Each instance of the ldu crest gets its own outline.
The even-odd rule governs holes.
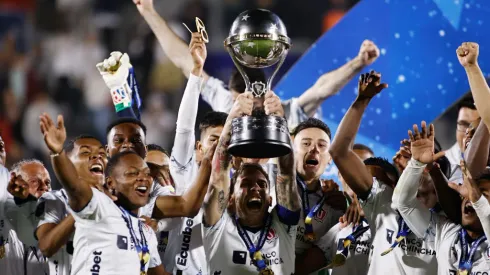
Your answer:
[[[266,84],[260,81],[254,81],[256,82],[252,83],[252,93],[253,93],[255,97],[259,97],[265,94]]]

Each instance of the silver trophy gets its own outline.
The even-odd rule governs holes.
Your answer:
[[[247,91],[251,91],[255,97],[263,97],[267,91],[271,89],[272,80],[285,60],[291,44],[284,25],[280,18],[272,12],[262,9],[255,9],[243,12],[236,18],[225,41],[225,46],[239,72],[243,76]],[[232,120],[232,136],[228,150],[233,156],[248,158],[272,158],[286,155],[291,152],[290,139],[286,120],[282,117],[261,115],[263,116],[246,116]],[[276,65],[266,84],[260,81],[251,82],[245,68],[258,69],[264,69]]]

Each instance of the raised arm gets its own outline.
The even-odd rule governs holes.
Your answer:
[[[68,194],[70,207],[75,211],[80,211],[89,203],[93,195],[91,188],[88,184],[81,184],[78,174],[73,164],[63,149],[63,145],[66,139],[66,130],[64,124],[63,118],[60,114],[57,119],[57,124],[55,125],[51,118],[45,112],[40,118],[40,123],[41,131],[44,137],[45,142],[51,153],[52,164],[58,178]]]
[[[304,92],[298,99],[298,103],[300,106],[309,117],[313,116],[324,100],[337,93],[356,75],[365,67],[373,63],[379,56],[379,50],[375,44],[372,41],[366,40],[361,45],[359,53],[356,57],[339,68],[335,70],[322,75],[319,78],[314,85]]]
[[[335,163],[346,182],[355,193],[362,199],[366,199],[372,186],[373,182],[372,176],[360,158],[353,150],[351,146],[352,145],[359,128],[362,116],[372,98],[389,85],[380,83],[381,74],[371,71],[371,73],[361,75],[358,89],[359,93],[356,99],[342,119],[334,139],[330,147],[329,151]]]
[[[154,9],[153,0],[133,0],[138,10],[150,27],[157,38],[165,54],[169,57],[173,64],[182,70],[183,74],[188,78],[193,68],[193,61],[188,49],[188,45],[183,41],[173,32],[165,21]],[[206,81],[208,77],[204,71],[202,76]]]
[[[193,217],[198,214],[200,208],[203,202],[210,179],[212,166],[211,163],[213,154],[216,148],[216,144],[214,144],[206,154],[201,163],[197,177],[193,185],[181,196],[171,196],[167,195],[163,196],[159,196],[156,200],[155,206],[153,211],[152,218],[157,219],[176,217]]]
[[[253,96],[250,92],[246,92],[239,95],[235,102],[224,126],[218,143],[218,146],[214,155],[212,165],[212,172],[210,181],[203,207],[204,207],[203,222],[205,226],[213,226],[219,221],[227,207],[229,198],[230,182],[231,156],[228,152],[228,148],[231,138],[231,124],[233,119],[245,115],[251,115],[253,107]]]
[[[438,168],[435,164],[429,171],[435,189],[439,204],[446,215],[451,221],[459,225],[461,221],[461,204],[460,206],[461,199],[458,193],[453,190],[449,187],[449,181],[439,167]]]
[[[410,140],[411,146],[412,158],[403,172],[395,188],[392,199],[392,206],[398,210],[409,227],[418,237],[423,238],[427,229],[430,224],[431,216],[430,210],[425,207],[417,198],[418,188],[427,164],[431,164],[444,154],[444,151],[434,155],[434,127],[431,123],[428,130],[425,122],[423,120],[420,133],[417,125],[413,126],[414,131],[409,131]]]
[[[490,133],[484,122],[480,122],[468,146],[465,150],[464,156],[466,163],[467,167],[471,174],[478,178],[485,170],[487,166],[488,162],[490,146]]]
[[[469,42],[465,42],[456,50],[457,56],[460,63],[465,69],[468,79],[470,86],[471,91],[478,111],[484,123],[489,127],[490,123],[490,105],[487,103],[490,102],[490,88],[489,88],[477,61],[479,52],[479,46],[477,43]]]
[[[203,67],[207,54],[206,47],[199,33],[197,35],[193,35],[189,46],[192,57],[193,64],[193,68],[187,83],[178,112],[176,131],[171,158],[181,167],[185,166],[193,158],[195,137],[194,131],[198,109],[198,105],[200,92],[200,87],[202,80]],[[177,182],[177,184],[182,185],[187,184],[184,182]],[[178,186],[185,190],[184,186]]]

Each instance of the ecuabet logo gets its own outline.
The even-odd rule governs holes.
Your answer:
[[[324,209],[320,209],[316,214],[315,216],[315,220],[319,222],[323,222],[324,219],[326,215],[326,211]]]
[[[277,239],[278,237],[274,229],[272,228],[270,228],[267,234],[266,241],[267,239],[267,242],[271,243]]]

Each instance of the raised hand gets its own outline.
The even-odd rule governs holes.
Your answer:
[[[250,92],[244,92],[237,97],[233,106],[228,116],[228,119],[232,119],[252,114],[253,106],[253,94]]]
[[[59,154],[63,150],[63,146],[66,139],[66,130],[64,124],[63,116],[58,114],[56,126],[47,113],[43,113],[40,117],[40,125],[41,131],[44,137],[45,142],[50,151],[54,154]]]
[[[13,196],[20,199],[26,199],[29,195],[29,187],[28,183],[24,181],[20,175],[18,176],[14,173],[12,171],[10,180],[7,187],[7,191]]]
[[[203,71],[203,67],[207,56],[207,50],[205,45],[205,41],[203,41],[201,33],[197,32],[193,33],[192,32],[192,37],[189,46],[190,51],[193,61],[194,66],[192,71],[192,75],[193,74],[200,77]]]
[[[375,43],[369,40],[364,40],[362,44],[361,45],[358,55],[358,57],[361,61],[363,65],[363,66],[367,66],[371,64],[379,57],[380,53],[379,49],[378,48]]]
[[[421,129],[420,133],[417,124],[413,125],[413,132],[409,129],[408,134],[410,139],[411,147],[412,158],[422,163],[427,164],[431,164],[441,157],[445,155],[444,151],[434,154],[434,140],[435,134],[434,129],[434,125],[430,123],[429,129],[427,129],[426,121],[422,121],[421,125]]]
[[[464,162],[464,160],[461,160],[460,165],[461,168],[463,173],[463,184],[461,185],[451,182],[449,182],[449,187],[456,191],[457,192],[463,197],[468,199],[473,203],[479,200],[479,199],[482,195],[482,194],[471,174],[468,170]]]
[[[269,91],[265,94],[264,107],[264,108],[266,115],[272,115],[282,117],[284,116],[284,110],[281,103],[280,99],[273,91]]]
[[[477,60],[479,52],[479,46],[477,43],[471,42],[463,42],[461,46],[460,45],[456,51],[458,59],[461,65],[466,68],[477,64]]]
[[[136,6],[139,12],[142,14],[146,12],[149,12],[154,11],[154,7],[153,0],[133,0],[133,2]]]
[[[370,99],[379,93],[384,89],[388,87],[388,84],[385,83],[381,84],[381,74],[374,71],[369,72],[371,73],[361,74],[358,85],[358,99]]]

